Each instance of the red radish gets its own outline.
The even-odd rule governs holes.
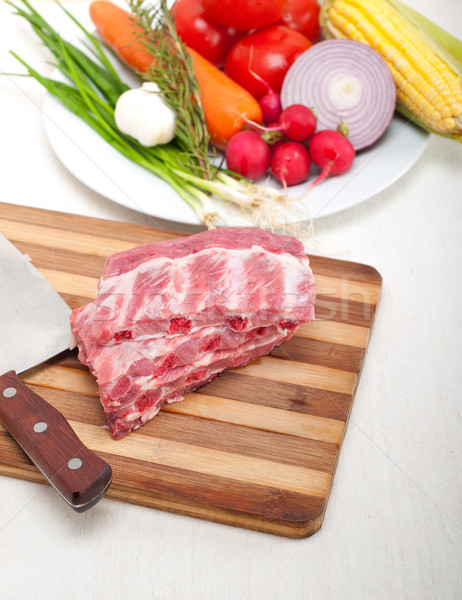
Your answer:
[[[268,82],[264,80],[261,76],[252,69],[253,51],[253,46],[250,46],[249,61],[249,73],[266,88],[266,94],[259,99],[258,103],[263,114],[263,123],[272,123],[278,120],[282,110],[280,94],[275,93]]]
[[[271,156],[271,152],[268,145],[261,139],[260,135],[252,131],[240,131],[231,138],[227,145],[225,153],[227,165],[230,170],[252,180],[257,178],[265,174],[269,167]]]
[[[321,182],[329,175],[341,174],[347,171],[351,166],[355,157],[355,151],[353,146],[349,140],[342,134],[334,130],[323,130],[314,134],[309,143],[309,152],[311,159],[322,171],[318,178],[309,187],[309,191],[316,185]]]
[[[272,154],[271,163],[271,170],[275,178],[282,183],[285,187],[299,184],[305,181],[308,177],[310,169],[310,157],[306,148],[301,144],[297,142],[285,142],[277,147]]]
[[[278,121],[282,131],[288,139],[292,141],[303,142],[307,141],[312,136],[316,129],[317,119],[313,112],[307,107],[301,104],[292,104],[283,110]]]
[[[263,114],[263,122],[266,124],[272,123],[277,121],[280,115],[282,110],[280,94],[274,92],[269,83],[253,70],[252,69],[253,51],[253,45],[250,48],[248,72],[266,88],[266,94],[259,99],[259,104]]]
[[[263,116],[263,122],[267,124],[277,122],[282,110],[280,95],[270,90],[267,94],[262,97],[259,101],[260,106],[262,110]]]
[[[254,123],[250,121],[247,121],[249,125],[255,131],[262,131],[262,137],[268,144],[273,144],[274,142],[284,138],[289,141],[304,142],[308,140],[316,130],[317,120],[315,115],[307,106],[300,104],[295,104],[289,106],[282,111],[277,122],[278,123],[271,123],[265,127]]]

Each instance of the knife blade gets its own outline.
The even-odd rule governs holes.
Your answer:
[[[50,284],[18,249],[0,234],[0,316],[2,327],[0,339],[0,420],[63,499],[77,512],[82,512],[94,506],[106,493],[112,480],[112,468],[84,445],[61,413],[23,383],[18,374],[43,362],[69,348],[71,337],[69,318],[71,310]]]

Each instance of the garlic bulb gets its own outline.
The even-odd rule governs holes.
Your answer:
[[[175,137],[175,114],[164,101],[156,82],[146,82],[139,88],[128,90],[119,97],[116,104],[114,116],[116,124],[120,131],[134,138],[143,145],[149,147],[170,142]]]

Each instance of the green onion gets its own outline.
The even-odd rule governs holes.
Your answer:
[[[57,69],[68,79],[68,83],[44,77],[13,51],[12,55],[26,68],[28,75],[34,78],[78,117],[95,131],[115,149],[130,160],[148,170],[169,184],[177,193],[197,214],[201,222],[212,228],[223,221],[211,203],[210,194],[215,195],[244,209],[260,227],[283,228],[292,224],[291,218],[296,215],[298,219],[307,217],[304,210],[289,211],[289,199],[271,187],[255,185],[243,179],[235,179],[226,172],[212,165],[208,168],[210,179],[204,176],[204,165],[198,162],[194,163],[194,147],[185,150],[184,139],[160,146],[146,147],[120,131],[115,124],[114,111],[118,97],[129,88],[120,78],[98,40],[63,7],[59,5],[85,36],[85,40],[90,56],[62,38],[26,0],[21,0],[23,8],[7,2],[15,9],[15,13],[28,21],[39,38],[55,57]],[[167,10],[163,1],[163,11]]]

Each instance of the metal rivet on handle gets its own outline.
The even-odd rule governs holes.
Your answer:
[[[79,458],[73,458],[68,461],[68,466],[71,470],[75,470],[79,469],[82,465],[83,464],[81,459]]]
[[[42,433],[47,430],[48,426],[47,423],[43,422],[38,422],[34,424],[33,428],[34,432],[38,433]]]
[[[13,397],[16,395],[17,391],[17,389],[13,387],[8,387],[4,389],[2,393],[4,397],[9,398]]]

